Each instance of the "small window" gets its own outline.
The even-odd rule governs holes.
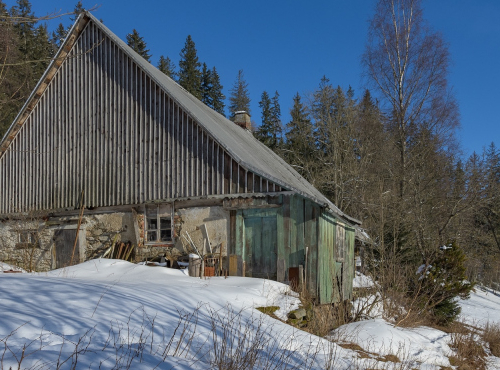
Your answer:
[[[149,244],[168,243],[172,242],[171,221],[171,217],[167,209],[158,205],[159,206],[147,206],[146,209],[146,243]]]
[[[20,231],[19,234],[18,242],[21,243],[25,243],[29,244],[34,243],[37,241],[37,236],[35,231]]]
[[[38,232],[33,230],[24,230],[26,231],[22,231],[18,232],[18,240],[15,246],[16,249],[21,249],[37,247],[39,246],[39,243]]]

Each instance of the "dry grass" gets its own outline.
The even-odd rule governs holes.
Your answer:
[[[483,339],[488,345],[492,355],[500,358],[500,324],[492,324],[488,323],[484,329],[482,337]]]
[[[482,370],[486,369],[486,363],[485,361],[486,353],[480,340],[480,337],[476,331],[470,327],[458,323],[452,327],[454,331],[450,333],[451,339],[449,345],[451,348],[455,350],[456,355],[450,357],[450,364],[457,367],[458,370]]]

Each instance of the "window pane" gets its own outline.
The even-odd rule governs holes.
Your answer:
[[[153,230],[158,229],[158,225],[157,218],[148,218],[147,221],[147,229],[149,230]]]
[[[161,241],[170,241],[171,239],[171,230],[169,229],[165,229],[167,230],[161,230]]]
[[[29,233],[27,232],[21,232],[19,235],[19,242],[22,243],[28,243],[30,242],[29,237]]]
[[[171,227],[171,223],[169,218],[160,218],[160,229],[170,229]]]
[[[147,239],[149,242],[153,242],[157,241],[157,232],[155,231],[148,231],[147,234]]]

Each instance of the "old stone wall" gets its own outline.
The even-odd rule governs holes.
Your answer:
[[[85,222],[84,226],[86,238],[86,254],[87,258],[91,258],[97,252],[110,246],[114,243],[130,243],[136,247],[140,242],[135,230],[136,229],[134,223],[137,222],[132,212],[118,212],[114,213],[98,214],[85,216]]]
[[[176,210],[174,217],[175,239],[175,248],[185,253],[197,253],[188,241],[190,237],[200,254],[207,254],[211,251],[215,254],[219,254],[222,247],[222,254],[226,255],[227,246],[228,244],[229,212],[222,207],[218,206],[212,207],[200,207],[180,209]],[[210,242],[210,247],[208,244],[208,239]]]
[[[197,253],[189,241],[190,238],[201,255],[211,253],[219,256],[220,250],[225,257],[228,240],[229,212],[220,206],[176,209],[172,225],[174,241],[168,245],[148,245],[144,243],[144,214],[140,211],[120,212],[84,215],[80,227],[79,238],[81,256],[80,261],[90,259],[100,255],[112,244],[129,243],[135,247],[134,261],[138,262],[162,256],[169,260],[174,261],[193,253]],[[63,216],[31,219],[8,220],[0,222],[0,260],[32,271],[46,271],[57,267],[56,262],[55,234],[57,230],[66,229],[76,230],[78,226],[78,216]],[[21,243],[19,233],[28,230],[33,232],[33,243]]]
[[[22,268],[29,271],[47,271],[51,269],[52,265],[52,238],[53,232],[47,228],[43,220],[31,219],[27,219],[18,220],[9,220],[0,223],[0,261],[2,261]],[[19,233],[30,233],[30,238],[29,242],[21,242]]]

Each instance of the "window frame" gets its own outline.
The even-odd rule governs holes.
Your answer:
[[[157,205],[146,205],[144,211],[144,245],[164,245],[174,245],[172,221],[172,216],[169,207],[164,205],[159,204]],[[167,240],[162,240],[162,232],[169,232],[169,236]],[[150,240],[150,233],[156,233],[154,240]],[[150,221],[154,219],[154,223]],[[167,225],[164,224],[166,221]]]

